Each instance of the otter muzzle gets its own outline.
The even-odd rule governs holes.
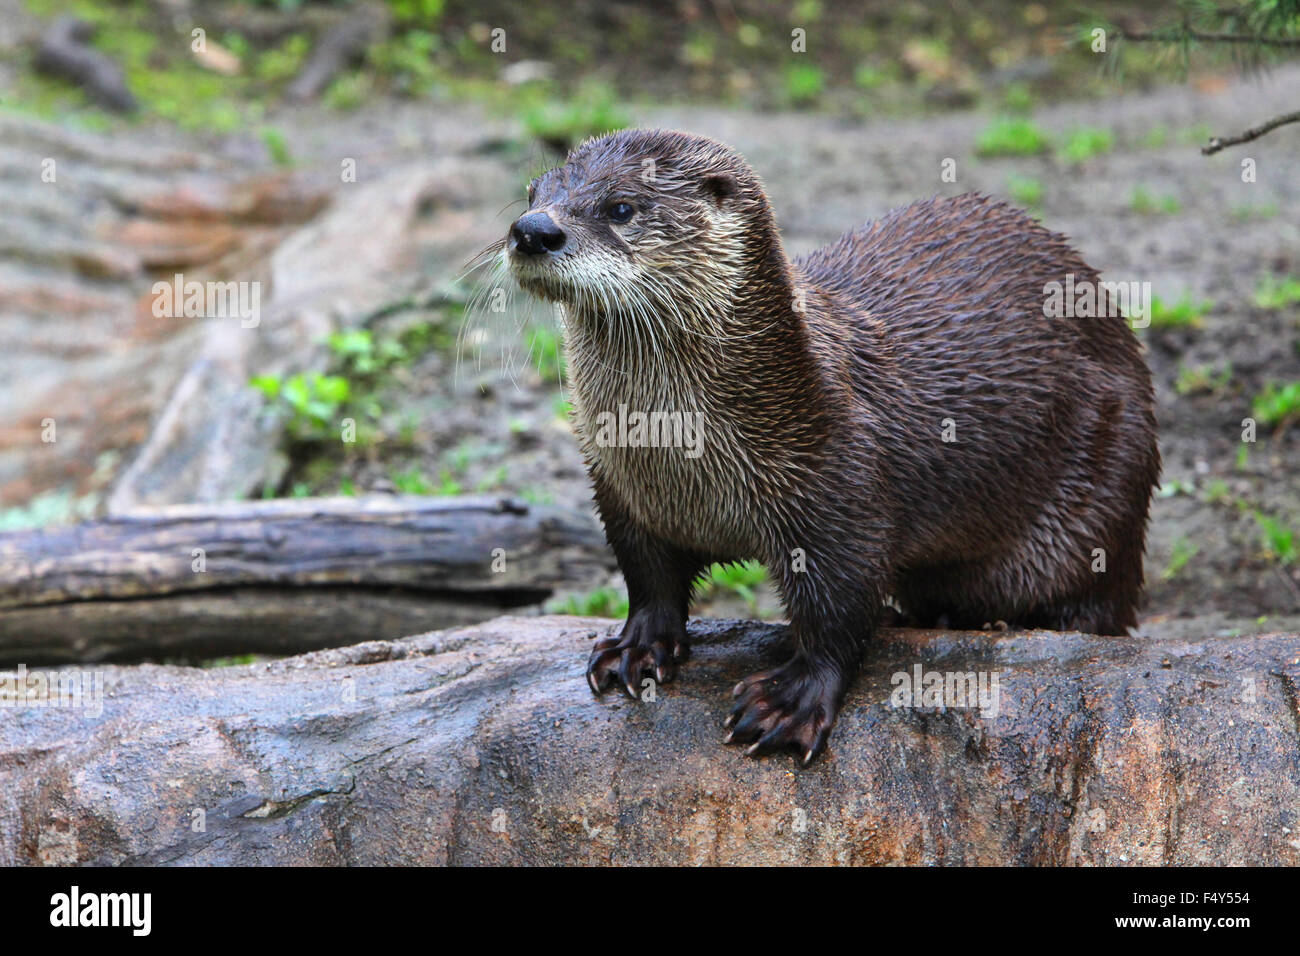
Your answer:
[[[529,212],[522,216],[512,225],[509,235],[510,250],[521,254],[538,256],[559,251],[565,244],[566,236],[563,230],[544,212]]]

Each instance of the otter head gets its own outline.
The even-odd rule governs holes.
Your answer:
[[[764,260],[777,239],[762,187],[754,171],[732,149],[707,138],[673,131],[627,130],[588,140],[570,153],[565,163],[534,180],[528,190],[529,209],[512,224],[505,244],[511,271],[523,288],[536,296],[564,304],[578,320],[585,314],[615,319],[620,315],[668,314],[679,322],[708,323],[731,304],[753,265]]]

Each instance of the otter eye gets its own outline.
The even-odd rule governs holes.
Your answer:
[[[527,197],[530,204],[534,201],[536,189],[537,181],[535,180],[529,183],[527,190]]]
[[[608,219],[616,223],[626,223],[633,217],[635,210],[631,204],[624,202],[619,202],[611,204],[607,207],[605,213]]]

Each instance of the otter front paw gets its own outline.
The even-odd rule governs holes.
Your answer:
[[[846,681],[833,665],[809,661],[800,654],[780,667],[757,673],[742,680],[732,692],[739,699],[724,725],[731,729],[724,742],[728,744],[751,744],[746,751],[747,755],[755,756],[791,748],[796,750],[805,766],[824,750],[844,693]]]
[[[638,697],[638,685],[643,674],[650,674],[660,683],[667,683],[676,676],[676,663],[688,657],[689,648],[683,623],[675,621],[663,614],[650,611],[643,611],[632,614],[618,637],[609,637],[596,642],[587,666],[587,679],[592,690],[598,697],[616,679],[626,694],[634,699]]]

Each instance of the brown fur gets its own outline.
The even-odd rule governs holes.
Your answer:
[[[627,580],[631,612],[621,636],[597,643],[588,670],[594,691],[616,679],[633,697],[645,672],[668,681],[687,647],[684,625],[694,577],[711,562],[758,558],[772,571],[788,609],[797,650],[788,664],[742,681],[728,739],[757,753],[794,746],[807,761],[820,751],[888,597],[912,623],[976,628],[989,621],[1118,635],[1136,624],[1148,504],[1159,470],[1150,378],[1135,338],[1122,318],[1045,318],[1044,284],[1099,279],[1067,242],[1010,206],[973,194],[913,203],[793,263],[786,256],[760,180],[738,155],[714,141],[675,132],[627,131],[588,142],[530,188],[530,209],[544,212],[566,233],[564,247],[541,257],[510,253],[511,266],[525,289],[563,304],[577,427],[606,532]],[[677,449],[601,447],[592,437],[597,414],[633,409],[703,412],[704,452],[694,460]],[[621,198],[637,209],[630,223],[612,223],[608,211]],[[1093,572],[1094,549],[1105,550],[1106,572]],[[942,441],[945,420],[955,425],[956,442]]]

